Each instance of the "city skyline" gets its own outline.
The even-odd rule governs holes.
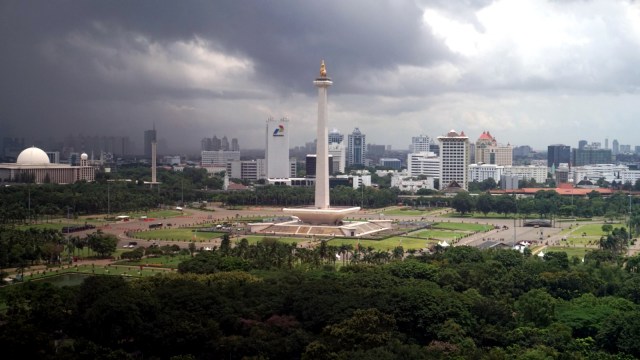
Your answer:
[[[283,2],[253,4],[249,7],[235,2],[127,3],[115,7],[100,3],[73,1],[55,5],[44,2],[5,1],[0,6],[3,29],[0,34],[5,50],[1,63],[0,120],[3,136],[24,137],[29,141],[49,136],[61,138],[69,132],[116,136],[140,134],[154,123],[175,152],[198,148],[203,134],[227,133],[247,144],[262,144],[264,119],[286,117],[292,121],[292,147],[313,139],[314,95],[307,85],[319,58],[331,63],[332,77],[341,84],[332,91],[329,110],[333,115],[329,125],[345,133],[358,126],[373,143],[384,143],[404,150],[412,137],[423,133],[435,138],[453,129],[464,129],[472,139],[486,129],[500,135],[501,141],[541,150],[550,144],[562,143],[574,146],[582,139],[601,142],[606,138],[635,146],[632,134],[637,131],[639,73],[635,65],[640,58],[640,5],[629,1],[555,2],[524,0],[471,2],[466,4],[433,1],[380,3],[327,1],[312,3]]]

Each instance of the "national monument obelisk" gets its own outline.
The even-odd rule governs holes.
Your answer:
[[[282,210],[286,213],[289,213],[297,217],[305,223],[315,225],[339,225],[344,217],[359,210],[359,207],[334,208],[330,208],[328,149],[328,121],[327,98],[327,89],[334,83],[327,76],[325,64],[323,59],[320,69],[320,76],[314,80],[314,84],[318,89],[318,109],[317,132],[316,170],[315,189],[315,200],[313,208],[286,208]]]
[[[319,209],[326,209],[330,207],[329,196],[329,186],[328,141],[328,123],[327,100],[327,90],[333,83],[327,75],[324,59],[321,64],[320,73],[320,77],[316,78],[313,83],[318,89],[318,107],[317,122],[316,167],[315,198],[315,207]]]

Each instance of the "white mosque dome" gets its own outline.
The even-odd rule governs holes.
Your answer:
[[[81,160],[88,160],[88,155],[86,153],[82,153],[80,156]]]
[[[20,153],[17,159],[16,164],[21,165],[42,165],[51,164],[48,155],[42,150],[36,147],[32,147],[24,150]]]

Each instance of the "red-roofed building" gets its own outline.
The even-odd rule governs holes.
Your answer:
[[[513,149],[510,144],[506,145],[498,145],[497,140],[491,135],[489,131],[483,131],[483,132],[475,143],[475,150],[474,163],[479,163],[492,164],[504,166],[511,166],[513,163]]]

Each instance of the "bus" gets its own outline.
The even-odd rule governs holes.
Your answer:
[[[149,229],[160,228],[162,228],[163,224],[164,223],[154,223],[149,225]]]

